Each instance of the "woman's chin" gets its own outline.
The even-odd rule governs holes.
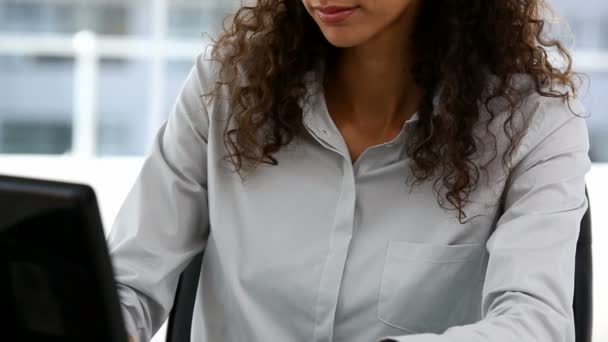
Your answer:
[[[332,45],[339,48],[351,48],[362,44],[367,40],[361,37],[353,35],[337,34],[331,34],[325,33],[324,35],[327,41]]]

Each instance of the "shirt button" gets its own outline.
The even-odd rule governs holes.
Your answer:
[[[327,131],[324,129],[322,129],[322,134],[326,136],[328,135]]]

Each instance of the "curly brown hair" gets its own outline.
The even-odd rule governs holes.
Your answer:
[[[438,0],[422,1],[412,37],[415,60],[411,73],[424,93],[418,108],[419,119],[415,124],[407,144],[407,155],[412,159],[411,170],[415,185],[438,174],[434,184],[439,203],[443,208],[446,199],[457,210],[461,223],[467,217],[463,209],[480,178],[480,167],[473,160],[477,147],[473,126],[479,121],[482,111],[487,110],[493,121],[497,114],[489,103],[498,99],[507,104],[509,116],[502,126],[510,144],[503,157],[503,166],[510,170],[509,161],[524,132],[515,128],[511,120],[521,107],[526,95],[513,81],[519,75],[528,75],[534,91],[543,96],[558,98],[565,102],[576,96],[577,91],[571,58],[567,50],[559,40],[548,38],[546,24],[542,17],[547,4],[542,0]],[[337,54],[338,48],[330,46],[300,0],[258,0],[255,4],[241,7],[214,43],[213,58],[221,64],[216,87],[209,95],[218,95],[221,86],[228,88],[229,118],[237,120],[237,127],[225,130],[224,141],[230,153],[226,158],[243,177],[242,171],[263,164],[279,165],[273,155],[304,131],[302,100],[307,94],[305,74],[314,70],[320,61],[328,61]],[[560,68],[550,61],[549,55],[552,50],[567,63]],[[488,87],[489,75],[494,86]]]

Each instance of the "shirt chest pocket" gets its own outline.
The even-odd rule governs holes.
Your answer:
[[[381,282],[378,303],[378,319],[389,325],[413,333],[443,333],[448,327],[472,323],[480,319],[480,306],[482,281],[481,274],[481,261],[484,251],[484,246],[480,244],[454,245],[442,245],[415,243],[400,241],[391,241],[388,246]]]

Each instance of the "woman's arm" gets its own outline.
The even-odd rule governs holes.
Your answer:
[[[190,73],[182,89],[166,124],[161,127],[155,139],[151,153],[146,159],[140,174],[122,207],[115,222],[108,241],[124,316],[128,332],[137,341],[148,341],[166,319],[172,307],[179,275],[193,257],[204,249],[209,232],[207,188],[207,138],[209,122],[207,111],[200,97],[204,92],[202,85],[205,78],[205,66],[200,56],[195,66]]]
[[[428,334],[389,337],[398,342],[497,342],[574,341],[572,304],[573,300],[575,253],[581,219],[588,206],[584,192],[585,175],[590,168],[588,135],[584,119],[573,116],[558,100],[545,100],[540,106],[536,124],[532,125],[521,149],[525,153],[514,169],[507,184],[505,210],[487,244],[489,259],[483,292],[482,311],[483,319],[477,323],[465,326],[448,328],[442,335]]]

